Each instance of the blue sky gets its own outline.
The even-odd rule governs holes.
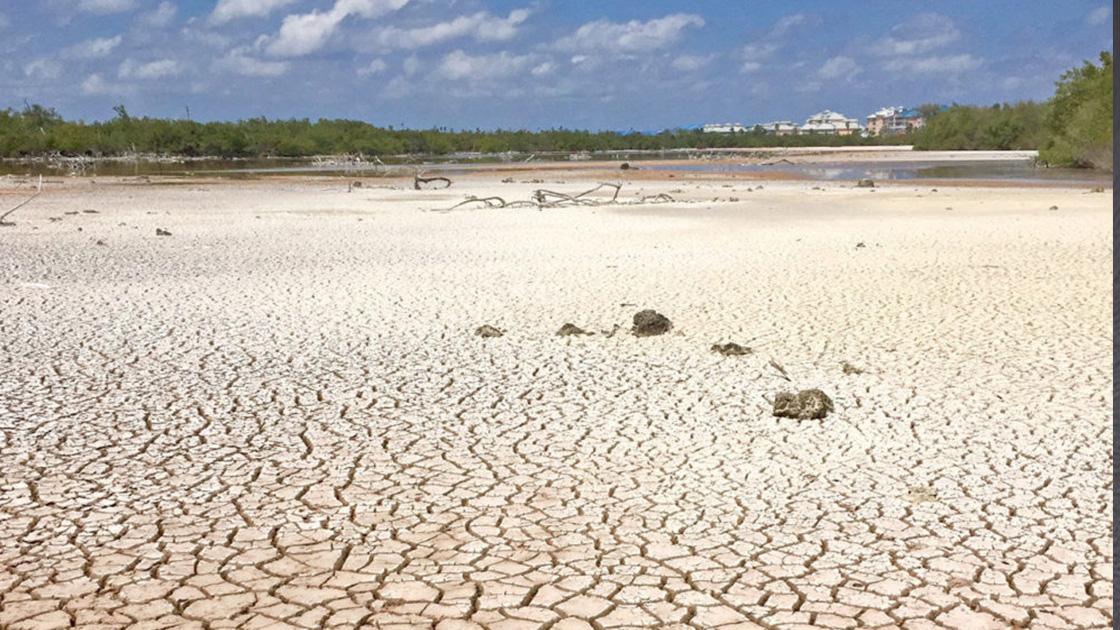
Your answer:
[[[860,119],[883,105],[956,102],[983,104],[1049,96],[1061,72],[1112,47],[1110,3],[1099,0],[823,1],[677,0],[41,0],[0,3],[0,107],[19,107],[25,99],[54,107],[69,118],[105,119],[120,102],[135,115],[181,117],[188,106],[196,121],[254,117],[342,117],[406,127],[656,129],[718,121],[759,122],[782,119],[798,121],[826,107]]]

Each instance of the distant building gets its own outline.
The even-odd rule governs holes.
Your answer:
[[[892,135],[905,133],[922,127],[925,121],[921,113],[917,109],[898,107],[885,107],[868,116],[866,128],[868,136]]]
[[[814,134],[847,136],[857,133],[861,130],[858,119],[848,118],[839,113],[826,110],[809,117],[805,124],[801,126],[799,132],[803,134]]]
[[[772,121],[774,122],[763,123],[756,126],[761,128],[764,132],[779,136],[796,135],[800,127],[791,121]]]
[[[703,125],[702,130],[705,133],[739,133],[746,132],[747,128],[740,123],[711,123]]]

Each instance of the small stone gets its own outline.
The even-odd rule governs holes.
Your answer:
[[[913,503],[920,503],[936,501],[938,497],[936,490],[927,486],[916,486],[908,489],[907,498]]]
[[[866,246],[867,245],[863,242],[858,242],[855,247],[858,248],[865,248]]]
[[[167,230],[161,228],[157,228],[156,231],[156,236],[160,236],[164,237],[167,236],[171,236],[171,232]]]
[[[1092,194],[1093,193],[1104,193],[1106,188],[1102,187],[1095,187],[1091,189]]]
[[[1054,211],[1059,209],[1057,205],[1053,205],[1049,207],[1049,210]]]
[[[713,344],[710,351],[718,353],[724,356],[741,356],[754,353],[752,349],[733,342],[729,342],[724,344]]]
[[[483,325],[476,329],[475,334],[478,336],[485,338],[503,337],[504,332],[497,328],[489,325]]]
[[[107,246],[107,242],[101,239],[98,239],[95,243],[95,245],[100,246]]]
[[[779,393],[775,398],[773,405],[773,415],[777,417],[795,418],[800,420],[811,419],[821,419],[834,409],[831,399],[819,389],[808,389],[795,394],[784,392]]]
[[[355,181],[351,184],[352,188],[362,188],[364,184],[360,181]]]
[[[578,327],[570,323],[565,323],[559,330],[557,333],[558,336],[569,336],[586,335],[591,334]]]
[[[844,374],[848,375],[859,374],[863,374],[864,370],[846,361],[844,361],[841,366]]]
[[[634,335],[639,337],[660,335],[668,332],[672,327],[671,321],[666,317],[651,309],[647,309],[639,312],[633,316],[633,327],[632,331]]]
[[[628,170],[632,167],[631,166],[628,162],[622,162],[620,166],[620,170]]]
[[[856,187],[861,188],[874,188],[875,184],[873,180],[865,178],[857,181]]]

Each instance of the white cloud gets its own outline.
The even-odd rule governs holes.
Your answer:
[[[678,40],[688,27],[704,27],[705,21],[699,15],[678,13],[644,22],[636,20],[620,23],[601,20],[585,23],[572,34],[557,41],[556,46],[562,50],[573,51],[589,51],[598,50],[617,53],[629,53],[650,51],[667,46]]]
[[[877,42],[871,48],[871,53],[883,56],[916,55],[938,49],[960,38],[960,32],[950,18],[936,13],[923,13],[893,27],[888,36]]]
[[[423,65],[419,58],[415,55],[411,55],[405,59],[402,64],[402,68],[405,76],[412,76],[418,73],[422,70]]]
[[[24,75],[29,78],[35,79],[54,80],[61,76],[62,70],[62,66],[55,60],[48,58],[40,58],[32,61],[26,64],[23,69]]]
[[[544,76],[550,74],[555,68],[555,64],[549,61],[547,61],[539,64],[532,68],[530,72],[534,76]]]
[[[171,24],[174,20],[177,13],[177,8],[171,1],[163,0],[156,8],[149,12],[143,14],[138,18],[138,22],[143,26],[150,28],[162,28]]]
[[[854,59],[844,56],[836,56],[827,60],[817,72],[819,78],[827,80],[844,79],[852,77],[862,71]]]
[[[269,54],[282,57],[296,57],[310,54],[324,46],[346,18],[353,16],[370,19],[398,10],[406,5],[411,0],[336,0],[332,8],[327,12],[312,11],[311,13],[287,15],[284,19],[279,32],[275,36],[264,38],[261,42]]]
[[[122,37],[119,35],[111,38],[98,38],[84,41],[74,45],[66,49],[62,52],[62,57],[73,59],[79,59],[102,58],[107,56],[122,43]]]
[[[452,80],[471,79],[477,80],[502,78],[520,73],[533,63],[533,58],[529,55],[511,55],[505,51],[496,54],[472,56],[461,50],[455,50],[445,56],[438,69],[439,73],[444,77]]]
[[[135,5],[135,0],[80,0],[77,7],[81,11],[106,14],[109,13],[117,13],[132,10]]]
[[[452,20],[424,27],[405,29],[394,27],[385,27],[374,32],[371,39],[373,44],[380,49],[413,49],[431,45],[457,38],[470,36],[479,41],[505,41],[513,38],[517,33],[518,28],[532,13],[526,9],[516,9],[503,19],[486,12],[479,12],[471,15],[459,16]]]
[[[386,62],[380,59],[374,59],[367,65],[358,69],[357,74],[360,76],[370,76],[382,73],[389,67]]]
[[[815,15],[800,13],[785,16],[778,20],[769,33],[769,37],[774,38],[779,38],[783,37],[800,26],[812,26],[820,23],[820,18]]]
[[[786,45],[790,39],[791,34],[795,31],[819,25],[822,21],[818,15],[799,13],[786,16],[778,20],[764,36],[757,40],[746,44],[740,48],[739,54],[743,61],[741,71],[748,74],[757,72],[764,67],[764,62],[768,61]]]
[[[1107,23],[1112,13],[1111,8],[1107,6],[1101,6],[1091,11],[1086,18],[1088,24],[1093,25],[1099,25]]]
[[[711,63],[715,57],[712,55],[703,56],[697,55],[680,55],[673,60],[670,64],[672,68],[681,72],[693,72],[702,69]]]
[[[90,75],[81,85],[81,90],[83,94],[90,95],[119,95],[131,93],[133,91],[130,86],[107,81],[99,74],[95,74]]]
[[[118,69],[118,77],[122,78],[151,79],[158,79],[179,74],[183,70],[177,61],[170,59],[163,59],[145,63],[138,63],[129,59],[121,63]]]
[[[983,61],[967,53],[957,55],[911,59],[902,58],[889,60],[884,66],[888,71],[915,74],[956,74],[977,68]]]
[[[223,24],[236,19],[250,17],[263,17],[280,8],[293,4],[297,0],[219,0],[209,18],[210,23],[217,25]]]
[[[245,76],[258,77],[273,77],[281,75],[287,72],[289,68],[289,64],[285,62],[271,61],[265,61],[250,56],[248,47],[241,47],[232,50],[224,57],[215,62],[216,68]]]

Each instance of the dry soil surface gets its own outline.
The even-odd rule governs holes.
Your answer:
[[[849,183],[645,180],[623,187],[622,206],[434,212],[475,194],[525,200],[537,186],[576,193],[594,181],[525,183],[526,173],[509,184],[481,174],[436,192],[371,178],[349,193],[346,180],[52,182],[0,235],[0,627],[401,628],[829,627],[980,628],[1102,628],[1111,625],[1111,194],[1077,189],[854,187]],[[780,390],[825,390],[836,410],[821,421],[774,418],[769,403]],[[627,332],[634,313],[649,307],[675,324],[668,335],[637,338]],[[9,179],[0,183],[0,206],[9,207],[25,194]],[[723,357],[710,347],[728,341],[751,347],[753,354]],[[654,205],[629,202],[662,191],[677,201]],[[557,337],[566,322],[596,334]],[[506,332],[499,338],[474,335],[484,323]]]

